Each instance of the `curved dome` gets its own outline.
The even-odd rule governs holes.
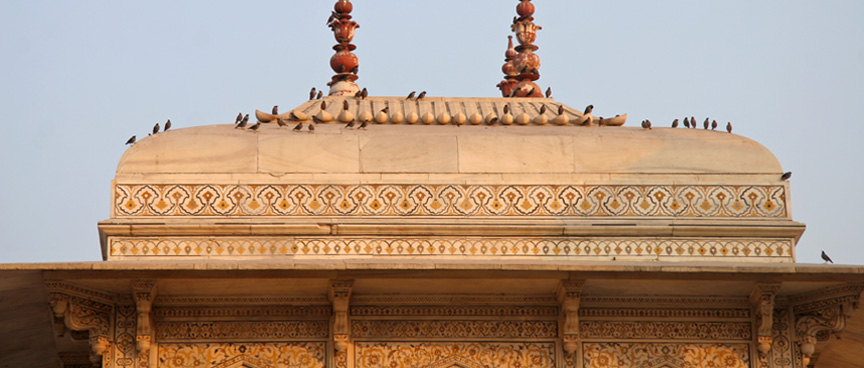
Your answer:
[[[292,174],[429,174],[484,175],[519,174],[670,174],[674,175],[713,174],[769,174],[773,176],[782,172],[779,162],[765,147],[754,141],[738,135],[698,129],[657,128],[650,130],[629,127],[519,126],[436,126],[372,125],[364,130],[348,129],[336,124],[319,124],[314,132],[297,132],[271,124],[265,124],[257,131],[234,129],[232,125],[215,125],[173,130],[146,138],[132,146],[123,156],[117,168],[118,176],[142,174],[241,174],[269,176]]]

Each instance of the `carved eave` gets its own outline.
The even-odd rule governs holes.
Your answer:
[[[65,334],[67,328],[72,331],[87,332],[91,349],[90,360],[94,363],[101,361],[102,355],[106,353],[112,344],[112,314],[117,298],[112,294],[83,287],[68,283],[56,281],[46,281],[45,285],[49,292],[49,300],[55,316],[55,331],[59,337]]]
[[[788,302],[793,312],[795,320],[795,328],[802,361],[805,366],[818,356],[821,344],[830,340],[832,335],[838,338],[846,326],[847,321],[859,307],[862,293],[864,289],[864,282],[825,289],[818,291],[788,298]]]

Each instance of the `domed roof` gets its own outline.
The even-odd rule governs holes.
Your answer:
[[[232,125],[215,125],[173,130],[146,138],[132,146],[121,159],[117,169],[118,177],[168,174],[260,177],[271,180],[287,175],[337,175],[349,182],[360,180],[349,175],[358,174],[366,177],[393,174],[410,174],[470,176],[479,181],[484,176],[532,174],[577,180],[585,175],[599,176],[718,175],[709,181],[726,180],[721,176],[736,175],[776,177],[782,170],[778,161],[765,147],[754,141],[736,134],[698,129],[655,128],[650,130],[634,127],[554,125],[503,126],[486,124],[486,119],[495,107],[482,106],[508,99],[485,99],[493,101],[477,104],[485,120],[476,126],[467,121],[461,126],[441,126],[441,114],[456,116],[464,112],[452,109],[453,100],[433,101],[412,111],[406,108],[395,111],[396,104],[387,104],[391,116],[395,114],[435,117],[430,125],[424,125],[421,117],[416,125],[396,124],[390,119],[371,120],[365,129],[349,128],[337,121],[319,122],[313,131],[308,130],[311,120],[304,124],[303,131],[293,131],[296,122],[285,128],[269,122],[256,131],[237,129]],[[508,114],[526,114],[533,123],[541,110],[530,104],[560,105],[541,100],[524,104]],[[365,106],[353,106],[353,116],[382,109],[385,103],[378,101]],[[292,111],[309,117],[319,110],[314,100]],[[338,121],[343,99],[331,99],[329,111]],[[582,120],[578,111],[565,107],[570,120]],[[546,112],[551,121],[558,113]]]

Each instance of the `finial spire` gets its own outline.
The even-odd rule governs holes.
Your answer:
[[[517,82],[516,77],[519,73],[513,64],[513,60],[517,53],[513,45],[513,35],[508,35],[508,48],[505,53],[505,63],[502,67],[502,71],[505,75],[505,79],[496,86],[501,90],[503,97],[510,97]]]
[[[514,18],[511,29],[516,35],[519,46],[514,47],[517,54],[508,62],[514,70],[504,70],[508,78],[498,85],[504,97],[543,97],[542,89],[533,81],[539,80],[540,57],[533,53],[539,48],[532,43],[536,40],[536,32],[543,28],[533,23],[534,6],[530,0],[521,0],[516,8],[518,16]],[[503,69],[510,69],[506,63]],[[509,49],[507,56],[511,55]],[[512,77],[510,73],[516,73]]]
[[[348,0],[338,0],[335,5],[329,21],[328,26],[333,30],[335,39],[339,43],[332,48],[337,52],[330,58],[330,67],[337,73],[333,76],[331,81],[326,85],[330,86],[329,96],[353,96],[361,89],[355,82],[358,78],[359,61],[356,55],[352,53],[356,46],[350,43],[354,39],[355,29],[360,27],[351,17],[350,13],[353,9],[353,4]]]

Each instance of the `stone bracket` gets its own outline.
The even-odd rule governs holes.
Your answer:
[[[749,296],[749,299],[757,324],[756,334],[758,350],[761,356],[767,355],[771,348],[773,340],[773,313],[775,302],[775,297],[781,286],[781,283],[772,283],[758,282],[753,288]]]
[[[795,316],[795,328],[802,357],[805,367],[809,364],[811,359],[817,355],[816,348],[816,342],[828,340],[832,334],[839,336],[845,327],[847,320],[859,306],[862,292],[864,292],[864,284],[850,284],[789,299]]]
[[[580,306],[582,289],[584,285],[585,281],[568,279],[569,280],[562,280],[557,291],[557,297],[560,304],[559,331],[562,341],[562,346],[567,354],[575,354],[578,350],[580,337],[578,312]]]
[[[136,347],[137,351],[142,352],[147,350],[151,347],[152,325],[152,304],[156,297],[156,280],[132,280],[133,296],[135,303],[137,313],[136,336]]]
[[[328,297],[332,303],[333,313],[333,332],[334,346],[338,352],[343,352],[349,346],[350,328],[348,318],[350,303],[350,299],[354,282],[354,280],[336,279],[330,282]]]
[[[61,321],[65,328],[59,328],[55,325],[55,332],[62,336],[67,328],[74,331],[87,331],[89,335],[89,343],[91,348],[90,359],[94,364],[100,362],[103,354],[111,348],[111,318],[114,308],[114,297],[109,294],[61,282],[50,281],[45,283],[49,293],[49,302],[58,325]]]

